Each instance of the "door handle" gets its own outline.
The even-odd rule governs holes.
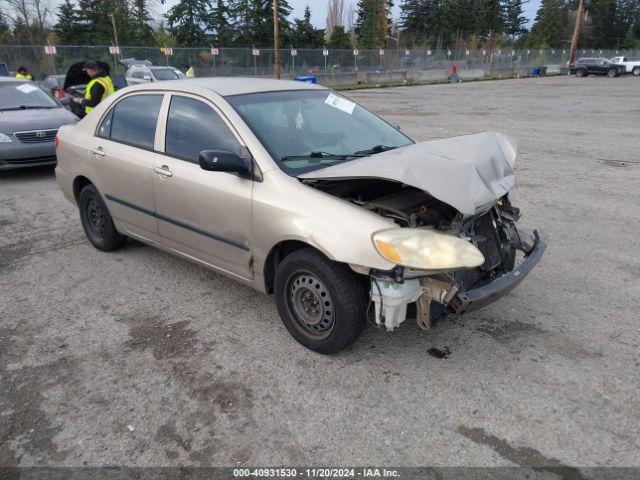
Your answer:
[[[171,177],[172,176],[172,172],[170,171],[168,166],[164,165],[161,167],[154,167],[153,170],[156,173],[167,177]]]
[[[103,151],[102,147],[97,147],[97,148],[92,150],[92,153],[97,156],[105,156],[105,152]]]

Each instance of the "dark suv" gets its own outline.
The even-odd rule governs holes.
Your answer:
[[[581,58],[570,65],[570,73],[574,73],[578,77],[583,77],[591,74],[606,75],[612,78],[625,73],[625,68],[626,67],[614,64],[603,58]]]

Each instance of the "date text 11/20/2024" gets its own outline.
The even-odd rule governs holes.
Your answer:
[[[262,477],[267,478],[272,477],[281,478],[286,477],[325,478],[352,478],[356,477],[371,478],[396,478],[401,477],[396,469],[376,468],[307,468],[303,469],[287,468],[241,468],[233,470],[233,477]]]

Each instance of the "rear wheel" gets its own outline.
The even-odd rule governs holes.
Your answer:
[[[582,77],[586,76],[587,73],[586,70],[582,69],[577,69],[575,73],[576,77]]]
[[[97,190],[93,185],[89,184],[84,187],[79,194],[78,201],[82,225],[86,235],[92,245],[96,248],[103,251],[110,251],[121,247],[126,242],[126,237],[117,232],[106,206]]]
[[[609,78],[613,78],[618,76],[618,70],[614,68],[610,68],[607,72],[607,74]]]
[[[319,252],[311,248],[305,248],[296,251],[285,257],[276,271],[274,287],[278,311],[289,333],[300,343],[311,350],[321,353],[335,353],[352,344],[363,331],[366,321],[367,294],[359,278],[345,265],[333,262]]]
[[[636,76],[640,76],[640,67],[634,67],[632,71],[633,75]]]

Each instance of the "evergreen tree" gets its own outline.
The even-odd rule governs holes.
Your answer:
[[[98,23],[110,20],[104,17],[101,7],[102,1],[100,0],[79,0],[77,14],[76,18],[78,23],[78,33],[77,44],[82,45],[82,44],[87,45],[97,44],[98,40],[93,35],[95,27]]]
[[[63,4],[59,6],[57,16],[58,22],[53,28],[61,44],[73,44],[77,42],[82,29],[81,25],[78,22],[78,17],[75,6],[71,0],[65,0]]]
[[[356,32],[358,40],[358,46],[365,48],[383,48],[386,44],[386,38],[389,34],[389,4],[388,0],[359,0],[357,8]]]
[[[523,13],[523,7],[522,0],[506,0],[504,4],[505,12],[505,33],[513,37],[519,36],[526,32],[526,27],[527,20]]]
[[[166,16],[170,32],[179,45],[192,46],[204,45],[206,42],[205,29],[207,28],[210,18],[209,4],[207,0],[180,0],[167,12]]]
[[[561,0],[542,0],[541,5],[538,11],[532,28],[527,40],[527,45],[541,49],[555,47],[562,45],[564,41],[569,38],[568,9],[565,3]]]
[[[589,26],[589,40],[590,46],[598,48],[608,48],[615,47],[620,38],[624,35],[617,31],[617,7],[616,0],[591,0],[585,5],[590,17]]]
[[[11,31],[5,15],[1,9],[0,11],[0,43],[4,44],[9,42],[11,35]]]
[[[230,13],[232,20],[232,24],[236,33],[235,43],[240,46],[268,47],[273,45],[273,0],[231,0],[230,5]],[[288,18],[292,10],[287,0],[279,0],[279,17],[281,46],[290,43],[291,25]]]
[[[426,24],[426,12],[424,6],[425,1],[419,0],[405,0],[400,6],[400,24],[403,29],[402,36],[406,46],[411,46],[418,44],[426,43],[427,39]]]
[[[148,8],[146,0],[133,0],[131,7],[131,42],[140,45],[150,45],[154,44],[154,32],[150,25],[151,17]]]
[[[480,0],[480,22],[478,32],[481,36],[495,39],[497,36],[505,31],[505,12],[502,4],[500,0]]]
[[[342,25],[335,25],[327,43],[327,47],[333,49],[352,49],[351,36],[345,31],[345,27]]]
[[[224,0],[217,0],[216,5],[211,14],[210,28],[215,36],[215,44],[219,47],[229,46],[233,39],[232,27],[230,23],[230,8],[225,4]]]
[[[295,19],[293,29],[291,33],[291,42],[293,46],[303,48],[321,48],[324,42],[324,35],[325,33],[323,29],[316,29],[311,22],[311,14],[309,6],[306,6],[302,19]]]

